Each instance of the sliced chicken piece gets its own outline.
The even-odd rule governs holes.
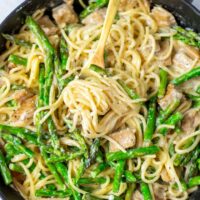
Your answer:
[[[169,84],[167,88],[167,91],[164,97],[158,102],[161,108],[164,110],[170,105],[172,101],[177,100],[181,100],[183,96],[182,93],[177,90],[174,85],[170,84]]]
[[[30,124],[30,121],[32,121],[34,112],[36,107],[36,96],[32,96],[34,97],[31,97],[22,102],[20,106],[13,114],[11,118],[11,121],[19,124]]]
[[[189,110],[185,113],[183,120],[182,119],[182,123],[181,126],[183,131],[187,134],[189,134],[195,131],[196,129],[200,124],[200,111],[199,111],[195,109],[191,109]]]
[[[167,186],[156,183],[153,183],[152,186],[154,194],[155,200],[166,200],[167,199],[166,194],[167,190]]]
[[[20,104],[21,104],[29,98],[34,96],[33,92],[29,90],[23,89],[19,90],[17,90],[14,94],[14,99]]]
[[[76,23],[78,22],[78,18],[77,15],[74,10],[72,5],[68,4],[61,4],[61,5],[53,9],[53,17],[58,25],[62,28],[66,26],[67,24],[71,24]]]
[[[156,21],[159,27],[165,27],[172,26],[176,24],[176,21],[173,15],[169,12],[163,8],[159,6],[156,6],[152,9],[151,14],[152,16]]]
[[[195,92],[200,85],[200,78],[198,77],[196,78],[194,78],[187,81],[181,85],[181,90],[186,93],[191,92]]]
[[[132,200],[143,200],[144,199],[141,193],[137,190],[133,193]]]
[[[82,23],[86,25],[99,24],[103,24],[103,23],[105,19],[107,8],[103,8],[98,10],[97,10],[92,13],[82,20]]]
[[[175,53],[173,59],[173,64],[186,70],[190,70],[193,67],[194,63],[198,61],[199,59],[199,51],[195,48],[187,45],[179,41],[174,41],[174,47]]]
[[[116,132],[110,135],[111,138],[113,139],[124,148],[126,149],[134,146],[136,142],[135,134],[136,130],[134,129],[126,128],[126,129]],[[119,150],[117,146],[114,143],[110,142],[109,150],[112,152],[117,151]]]
[[[57,34],[59,30],[54,23],[50,20],[49,16],[45,16],[47,15],[44,16],[38,20],[38,22],[41,27],[47,36],[49,36]]]
[[[192,67],[193,63],[193,59],[189,57],[186,53],[182,51],[178,51],[173,58],[173,63],[179,67],[183,68],[187,70],[188,70]]]

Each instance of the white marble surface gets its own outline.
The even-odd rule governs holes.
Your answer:
[[[24,1],[25,0],[0,0],[0,6],[1,4],[0,11],[0,23],[8,16],[11,11],[15,9],[18,5]]]

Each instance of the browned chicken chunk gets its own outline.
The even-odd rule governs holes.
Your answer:
[[[200,111],[199,111],[195,109],[191,109],[186,112],[184,117],[182,121],[182,126],[181,126],[183,131],[188,134],[189,134],[195,131],[196,129],[200,124]]]
[[[132,200],[143,200],[144,199],[141,193],[137,190],[133,193]]]
[[[103,8],[98,10],[97,10],[92,13],[82,20],[82,23],[86,25],[94,24],[98,24],[102,23],[103,24],[106,14],[106,12],[107,8]]]
[[[35,110],[35,106],[36,96],[34,96],[29,98],[23,102],[22,103],[18,109],[16,110],[12,116],[11,121],[14,122],[21,124],[21,123],[26,124],[30,124],[30,120],[34,117],[33,116]]]
[[[77,23],[78,22],[78,18],[74,10],[72,5],[68,4],[61,4],[61,5],[53,9],[53,17],[58,25],[58,26],[63,27],[67,26],[66,25],[66,24],[70,24]]]
[[[167,27],[172,26],[176,24],[176,21],[174,17],[171,13],[159,6],[155,6],[152,10],[151,15],[152,13],[152,16],[156,21],[159,27]]]
[[[161,108],[164,110],[170,105],[172,101],[177,100],[181,100],[183,96],[182,93],[177,90],[174,85],[169,84],[167,88],[167,91],[164,97],[158,102]]]
[[[175,41],[174,43],[174,47],[175,53],[172,60],[174,65],[179,67],[183,68],[183,69],[188,71],[189,70],[193,67],[195,60],[196,62],[199,58],[199,51],[195,48],[187,45],[179,41]]]
[[[185,68],[186,70],[191,68],[191,67],[193,63],[192,57],[191,59],[185,52],[181,51],[180,51],[178,52],[177,52],[173,58],[173,63],[178,66],[182,68]]]
[[[22,103],[27,99],[34,96],[33,92],[30,91],[25,89],[20,89],[22,90],[17,90],[14,95],[14,99],[20,104]]]
[[[14,97],[14,99],[18,102],[19,108],[16,110],[14,112],[11,118],[11,122],[14,122],[20,124],[30,124],[31,119],[32,120],[35,109],[36,100],[36,96],[31,92],[27,90],[24,89],[22,90],[17,91]]]
[[[154,194],[155,200],[166,200],[167,199],[166,195],[167,187],[163,185],[157,183],[153,183],[155,184],[152,184]]]
[[[48,16],[44,16],[38,20],[38,22],[41,27],[47,36],[53,35],[57,34],[59,29],[58,29],[54,23],[52,22]]]
[[[113,139],[124,148],[126,149],[134,146],[136,141],[135,136],[135,129],[126,128],[126,129],[116,132],[110,135],[111,138]],[[117,151],[119,150],[117,146],[113,143],[110,142],[110,146],[109,147],[111,152]]]

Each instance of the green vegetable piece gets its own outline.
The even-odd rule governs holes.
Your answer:
[[[130,159],[138,157],[141,157],[147,155],[152,155],[157,153],[160,149],[159,147],[155,146],[152,146],[148,147],[141,147],[133,149],[127,150],[127,152],[118,151],[116,152],[110,152],[106,154],[106,157],[109,162],[112,161],[123,160]]]
[[[148,112],[147,121],[147,125],[146,129],[144,133],[144,141],[147,142],[151,141],[153,134],[155,130],[156,120],[156,97],[154,97],[150,99]]]
[[[17,45],[22,46],[27,48],[31,48],[32,46],[32,44],[31,43],[21,39],[19,39],[14,36],[7,34],[2,34],[3,37],[7,40],[11,42],[16,44]]]
[[[13,54],[9,56],[8,61],[13,63],[17,65],[27,66],[27,61],[28,63],[27,59],[16,55],[14,55]]]
[[[3,178],[5,184],[8,185],[12,183],[12,177],[10,172],[6,164],[6,162],[3,154],[1,150],[0,151],[0,172]]]
[[[194,187],[200,185],[200,176],[196,176],[196,177],[191,178],[188,183],[189,188]]]
[[[160,112],[156,122],[158,126],[159,125],[162,124],[176,109],[180,104],[180,100],[174,100],[166,109]]]
[[[92,65],[88,68],[91,70],[95,72],[96,72],[101,75],[105,75],[107,76],[110,74],[107,72],[108,71],[100,67],[95,65]]]
[[[97,9],[99,9],[103,7],[107,6],[107,5],[109,1],[110,0],[96,0],[95,2],[91,2],[88,7],[87,7],[81,12],[80,17],[82,19],[84,18],[93,12]]]
[[[143,182],[140,184],[141,191],[144,199],[145,200],[153,200],[153,197],[152,197],[150,189],[148,184],[147,184]]]
[[[102,172],[110,166],[106,163],[100,163],[91,173],[91,175],[94,179],[96,177]]]
[[[71,190],[58,191],[47,189],[38,189],[40,190],[36,190],[35,195],[37,197],[48,197],[53,198],[51,197],[60,198],[65,198],[71,196],[72,194]]]
[[[126,190],[125,200],[132,200],[132,197],[136,187],[136,184],[129,184],[127,191]]]
[[[116,165],[114,178],[113,183],[113,192],[116,193],[119,191],[120,185],[122,180],[122,176],[124,172],[125,162],[126,164],[125,160],[119,160]]]
[[[165,70],[161,69],[160,70],[160,84],[158,92],[158,98],[163,98],[166,92],[166,89],[168,81],[168,74]]]
[[[200,76],[200,67],[196,67],[194,68],[188,72],[184,74],[179,77],[174,79],[173,81],[172,79],[172,84],[177,85],[179,85],[193,78]]]
[[[97,154],[99,150],[100,145],[100,141],[99,138],[96,138],[93,142],[90,148],[89,155],[89,156],[85,161],[85,167],[87,168],[89,167],[95,162]]]
[[[133,173],[127,170],[126,170],[124,174],[127,182],[134,183],[137,181],[137,180]]]
[[[139,98],[140,98],[138,94],[137,94],[128,86],[121,80],[118,80],[118,82],[121,86],[131,99],[135,100]]]
[[[164,123],[164,124],[169,125],[175,125],[173,126],[177,125],[177,123],[181,121],[183,119],[183,115],[180,113],[178,112],[174,114],[169,117]],[[167,134],[168,130],[167,128],[161,128],[159,131],[160,134],[165,135]]]

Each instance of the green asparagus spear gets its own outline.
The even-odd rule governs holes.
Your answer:
[[[126,190],[125,200],[132,200],[133,193],[136,187],[136,184],[132,183],[134,184],[129,184],[127,191]]]
[[[200,48],[200,38],[199,34],[195,33],[194,31],[185,29],[179,26],[177,26],[173,28],[178,32],[174,35],[174,39],[177,40],[179,40],[185,43],[185,44],[199,48]]]
[[[188,183],[189,188],[194,187],[200,185],[200,176],[196,176],[196,177],[191,178]]]
[[[199,171],[200,171],[200,158],[196,160],[198,161],[197,162]]]
[[[10,143],[10,144],[14,145],[14,147],[26,155],[31,158],[34,156],[34,152],[28,148],[23,145],[20,140],[20,139],[17,138],[11,135],[5,134],[5,133],[1,135],[0,135],[5,141]]]
[[[97,154],[99,150],[100,145],[100,141],[98,137],[97,139],[94,140],[90,148],[89,156],[85,161],[85,167],[87,168],[89,167],[95,162]]]
[[[60,43],[60,54],[61,68],[62,70],[66,70],[66,67],[69,55],[68,54],[68,47],[66,42],[64,38],[62,36]]]
[[[163,98],[165,94],[168,81],[168,74],[165,70],[161,69],[160,70],[160,84],[158,92],[158,98]]]
[[[14,36],[7,34],[2,34],[3,37],[7,40],[11,42],[16,44],[17,45],[22,46],[27,48],[31,48],[32,46],[32,44],[31,43],[21,39],[19,39]]]
[[[14,145],[10,143],[6,143],[4,147],[4,149],[6,153],[6,161],[10,161],[13,157],[14,156],[20,154],[21,152],[19,149],[15,148],[15,146]]]
[[[124,174],[127,182],[134,183],[137,181],[137,180],[133,173],[127,170],[126,170]]]
[[[102,177],[98,177],[94,178],[80,178],[78,182],[78,184],[104,184],[106,182],[106,178]]]
[[[52,55],[54,54],[54,50],[53,46],[52,46],[44,32],[34,19],[32,17],[28,16],[26,19],[26,24],[30,30],[34,35],[38,41],[38,42],[40,45],[44,50],[46,54],[49,53]]]
[[[151,155],[155,154],[160,150],[159,147],[155,146],[151,146],[149,147],[141,147],[133,149],[127,150],[127,152],[118,151],[116,152],[110,152],[106,154],[106,157],[108,161],[115,161],[119,160],[130,159],[143,156],[147,155]]]
[[[12,183],[12,177],[10,172],[6,164],[4,156],[1,150],[0,151],[0,172],[6,185],[8,185]]]
[[[10,163],[9,165],[9,169],[12,171],[14,171],[20,173],[24,173],[24,171],[20,165],[14,163]]]
[[[109,74],[110,73],[106,70],[100,67],[95,65],[91,65],[89,69],[95,72],[96,72],[101,75],[105,75],[108,76]]]
[[[183,115],[180,113],[178,112],[174,114],[169,117],[164,123],[164,124],[169,125],[174,125],[174,126],[183,119]],[[167,134],[168,130],[167,128],[161,128],[159,131],[160,134],[165,135]]]
[[[140,184],[141,191],[144,199],[145,200],[153,200],[153,197],[152,197],[150,189],[148,184],[143,182]]]
[[[60,143],[58,138],[58,134],[57,136],[53,120],[51,119],[53,118],[49,118],[47,122],[48,126],[48,130],[51,137],[51,144],[54,149],[54,153],[56,154],[60,154],[60,150],[58,150],[60,147]]]
[[[188,72],[184,74],[179,77],[174,79],[173,81],[172,79],[172,83],[175,85],[178,85],[183,83],[193,78],[200,76],[200,67],[196,67],[194,68]]]
[[[154,97],[150,99],[149,106],[148,114],[147,119],[147,125],[146,129],[144,133],[144,141],[147,142],[151,141],[153,134],[155,130],[156,114],[156,97]]]
[[[16,55],[14,55],[13,54],[9,56],[8,61],[13,63],[17,65],[19,65],[26,66],[27,64],[27,59]]]
[[[77,140],[78,143],[80,144],[81,150],[87,154],[87,145],[84,138],[81,134],[80,130],[77,129],[73,131],[70,136],[74,139]],[[86,159],[88,155],[85,155]]]
[[[200,86],[198,86],[196,90],[196,93],[200,94]]]
[[[65,183],[65,185],[66,183],[71,190],[72,194],[74,198],[74,200],[81,200],[80,195],[77,191],[73,190],[69,184],[68,179],[68,174],[67,170],[68,171],[66,166],[62,163],[56,163],[55,165],[57,170],[62,177]]]
[[[42,145],[40,148],[41,154],[47,166],[57,182],[63,190],[66,188],[64,183],[62,179],[61,178],[58,173],[55,165],[51,163],[48,163],[47,160],[48,156],[43,147]]]
[[[193,101],[197,101],[196,102],[200,101],[200,96],[194,95],[187,93],[186,96]]]
[[[110,166],[106,163],[101,163],[91,172],[91,176],[94,178],[97,177],[100,173],[109,167]]]
[[[81,151],[76,151],[78,152],[68,153],[58,156],[52,155],[48,158],[47,157],[47,162],[50,163],[60,162],[72,160],[81,156],[85,153]]]
[[[5,125],[1,125],[0,123],[0,133],[8,133],[16,136],[33,144],[37,144],[37,137],[35,133],[27,129],[23,128],[15,127]]]
[[[63,163],[59,162],[58,162],[56,163],[55,164],[56,168],[58,172],[62,177],[66,184],[68,184],[68,172],[67,168]]]
[[[81,178],[85,171],[85,164],[84,159],[83,157],[80,161],[79,168],[77,169],[76,178],[75,176],[75,181],[74,181],[77,185],[78,180]]]
[[[46,189],[38,189],[40,190],[36,190],[35,195],[37,197],[48,197],[53,198],[51,197],[60,198],[64,198],[68,197],[72,195],[71,190],[58,191]]]
[[[173,113],[180,104],[180,100],[175,100],[164,110],[160,111],[159,115],[156,122],[158,126],[159,125],[162,124],[170,115],[171,114]]]
[[[139,98],[139,95],[137,94],[128,86],[121,80],[118,80],[118,82],[124,90],[128,95],[130,98],[134,100]]]
[[[119,160],[116,165],[114,178],[113,183],[113,192],[116,193],[119,191],[120,185],[121,184],[122,176],[124,172],[125,162],[126,164],[125,160]]]
[[[95,2],[91,2],[88,7],[87,7],[81,12],[80,17],[82,19],[84,18],[93,12],[97,9],[99,9],[106,6],[108,4],[109,0],[96,0]]]

